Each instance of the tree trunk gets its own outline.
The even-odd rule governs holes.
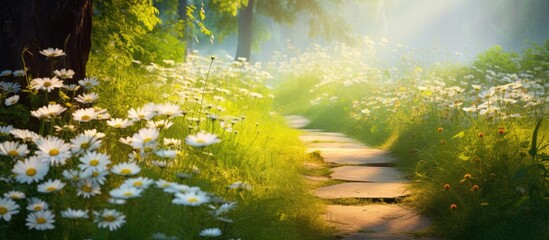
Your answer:
[[[238,41],[236,57],[235,59],[244,58],[250,61],[251,50],[252,42],[252,36],[253,28],[252,30],[253,21],[252,23],[253,15],[253,6],[254,0],[249,0],[248,5],[240,10],[238,16]]]
[[[28,74],[34,78],[39,77],[51,77],[53,70],[64,68],[74,70],[75,74],[72,80],[65,83],[75,83],[86,76],[86,65],[91,47],[92,12],[92,0],[2,0],[0,4],[0,51],[3,55],[0,59],[0,69],[19,70],[26,66]],[[47,48],[58,48],[64,50],[67,56],[56,59],[53,64],[38,52]],[[26,48],[27,52],[23,53]]]

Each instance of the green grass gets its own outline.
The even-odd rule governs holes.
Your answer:
[[[29,197],[38,196],[50,204],[51,211],[56,215],[55,229],[44,231],[28,230],[25,223],[27,212],[25,200],[17,201],[21,210],[11,221],[1,223],[0,239],[85,239],[149,239],[155,234],[162,234],[180,239],[197,239],[202,230],[208,228],[219,228],[223,234],[216,239],[327,239],[332,232],[320,216],[324,204],[309,193],[310,189],[302,175],[303,163],[309,159],[304,154],[304,148],[298,139],[298,131],[288,129],[282,116],[273,109],[269,90],[262,84],[264,76],[261,71],[250,66],[239,67],[231,62],[215,61],[207,79],[209,59],[197,57],[186,65],[165,66],[161,67],[135,65],[117,72],[105,72],[101,66],[89,65],[89,74],[97,76],[102,85],[93,90],[101,94],[97,105],[108,110],[112,117],[126,118],[128,109],[141,107],[148,103],[174,103],[186,112],[185,116],[173,117],[155,116],[153,120],[171,120],[175,125],[160,131],[159,143],[163,137],[183,140],[189,135],[204,131],[215,134],[221,139],[220,143],[201,148],[192,147],[183,143],[174,159],[166,159],[169,165],[163,169],[152,165],[152,161],[163,159],[145,151],[136,161],[143,170],[137,175],[156,180],[162,179],[175,183],[198,187],[210,195],[212,201],[195,207],[172,204],[173,195],[152,186],[144,191],[141,197],[130,199],[123,205],[108,204],[109,191],[119,186],[126,178],[111,173],[101,188],[102,194],[88,199],[76,196],[76,187],[62,178],[61,171],[78,168],[78,156],[72,157],[66,166],[52,168],[45,179],[61,179],[68,184],[61,192],[46,195],[35,192],[35,183],[28,185],[15,182],[1,182],[2,194],[10,190],[21,190]],[[46,128],[42,134],[56,134],[66,141],[85,129],[95,129],[106,134],[98,151],[108,154],[113,165],[127,161],[133,148],[120,142],[120,138],[131,136],[140,129],[146,127],[145,121],[141,121],[127,128],[117,129],[107,126],[104,120],[81,123],[72,120],[71,113],[82,106],[70,99],[57,99],[57,101],[74,105],[55,123],[60,124],[74,124],[77,131],[58,134]],[[91,213],[105,208],[118,210],[126,216],[126,222],[119,229],[112,231],[98,228]],[[89,210],[89,219],[69,220],[61,217],[60,211],[69,207]],[[235,202],[237,207],[220,216],[227,220],[220,220],[209,213],[210,205],[216,206],[228,202]],[[8,176],[15,162],[7,157],[1,156],[1,176]],[[236,182],[241,182],[250,188],[231,189],[227,187]],[[5,134],[1,140],[13,139]],[[225,129],[221,127],[220,121],[225,121]]]

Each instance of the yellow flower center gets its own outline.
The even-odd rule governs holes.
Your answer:
[[[25,173],[26,173],[27,176],[31,176],[31,177],[35,175],[37,172],[37,170],[33,168],[28,168]]]
[[[6,207],[0,206],[0,215],[3,215],[7,213],[8,211],[8,209]]]
[[[197,198],[189,198],[187,201],[190,203],[194,203],[199,201],[199,199]]]
[[[207,142],[203,139],[197,139],[197,143],[205,143]]]
[[[90,176],[95,177],[99,176],[100,173],[96,171],[92,172],[92,175]]]
[[[140,181],[137,181],[133,183],[133,186],[138,187],[140,187],[144,184]]]
[[[55,149],[51,149],[49,152],[49,155],[52,156],[56,156],[58,155],[60,151],[59,150],[54,148]]]
[[[38,205],[36,205],[36,207],[35,205],[33,209],[36,211],[38,211],[42,210],[42,206]]]
[[[46,190],[46,191],[51,192],[57,190],[57,188],[53,186],[49,186],[51,187],[47,187]]]
[[[131,170],[129,169],[122,169],[120,172],[120,174],[125,175],[131,174]]]
[[[121,123],[117,123],[117,125],[116,123],[114,127],[119,128],[123,127],[122,126],[122,124]]]
[[[81,189],[83,192],[87,192],[88,193],[92,192],[92,190],[91,186],[87,185],[85,185],[81,187]]]
[[[49,87],[53,84],[50,82],[44,82],[43,86],[44,84],[44,87]]]
[[[107,215],[109,216],[106,216],[102,219],[105,221],[110,222],[114,222],[116,219],[117,218],[111,215]]]
[[[85,121],[87,120],[90,120],[92,118],[88,115],[84,115],[80,118]]]
[[[96,159],[94,159],[89,162],[90,166],[97,166],[99,163],[100,162]]]
[[[138,118],[143,119],[145,118],[145,115],[141,114],[140,115],[139,113]]]
[[[36,221],[38,224],[42,224],[46,223],[46,219],[42,217],[38,217]]]
[[[81,147],[79,148],[86,149],[89,147],[89,143],[85,142],[87,143],[83,143],[79,146]]]
[[[19,155],[18,151],[14,150],[10,150],[8,153],[8,154],[10,157],[14,157],[19,156]]]
[[[123,195],[127,197],[133,196],[133,193],[131,192],[125,192]]]
[[[151,139],[153,138],[147,137],[149,138],[145,138],[143,141],[143,143],[147,143],[153,140]]]

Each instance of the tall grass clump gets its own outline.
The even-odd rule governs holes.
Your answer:
[[[276,100],[278,106],[294,114],[304,114],[312,118],[314,127],[345,132],[370,144],[389,149],[401,159],[396,165],[405,170],[413,181],[411,187],[414,194],[407,198],[408,203],[434,220],[436,234],[448,239],[546,239],[549,235],[547,224],[549,220],[549,200],[547,135],[549,131],[547,116],[549,65],[549,40],[544,46],[535,46],[521,53],[510,53],[496,46],[479,55],[470,64],[447,62],[426,63],[425,56],[433,53],[418,51],[407,51],[404,45],[390,46],[387,40],[376,42],[366,41],[365,45],[352,48],[344,46],[318,47],[297,56],[282,56],[276,69],[283,69],[277,76],[283,79],[276,91],[278,95],[302,95],[296,99],[310,107],[292,108],[289,100]],[[388,47],[402,54],[399,61],[382,62],[376,57]],[[455,53],[446,58],[457,59],[462,53]],[[323,57],[333,52],[338,53],[330,57]],[[300,86],[305,88],[296,89],[290,86]]]
[[[135,61],[131,67],[116,72],[98,65],[89,66],[89,71],[98,78],[83,79],[72,85],[64,84],[72,78],[73,71],[53,69],[51,78],[34,79],[22,71],[2,73],[2,113],[29,115],[36,126],[12,122],[13,118],[2,118],[0,149],[1,198],[0,203],[0,239],[194,239],[205,238],[228,239],[316,239],[326,237],[327,231],[318,215],[319,202],[309,195],[299,171],[302,161],[303,150],[297,139],[297,132],[287,131],[281,116],[271,108],[272,95],[263,82],[270,74],[245,62],[210,58],[192,54],[183,64],[168,60],[155,64],[145,64]],[[34,100],[29,107],[19,100],[21,89]],[[20,112],[29,108],[32,113]]]

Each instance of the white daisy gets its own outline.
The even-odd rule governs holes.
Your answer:
[[[13,72],[13,76],[18,77],[26,76],[25,75],[25,71],[23,70],[17,70]]]
[[[11,199],[7,198],[1,198],[0,201],[0,218],[4,220],[9,222],[11,219],[12,215],[19,213],[19,206],[16,202]]]
[[[126,199],[138,197],[140,196],[143,190],[143,189],[131,186],[124,186],[124,185],[112,190],[109,193],[111,197],[119,199]]]
[[[91,171],[82,172],[81,175],[82,178],[86,178],[92,181],[101,185],[105,183],[106,179],[106,177],[109,173],[108,169],[106,168],[100,169],[102,168],[98,168],[98,169]]]
[[[8,134],[14,129],[12,125],[7,125],[5,126],[0,126],[0,133],[3,134]]]
[[[101,188],[99,184],[94,182],[90,180],[83,180],[78,183],[77,188],[77,196],[80,196],[87,199],[94,196],[102,194],[101,193]]]
[[[169,147],[179,147],[181,144],[182,143],[180,139],[170,138],[164,138],[163,141],[164,146]]]
[[[15,200],[20,200],[25,198],[26,196],[24,192],[18,191],[13,190],[15,191],[10,191],[6,193],[5,192],[3,196],[6,198],[9,198]]]
[[[142,128],[144,129],[140,129],[138,133],[136,133],[132,136],[131,145],[133,148],[137,149],[154,148],[156,143],[156,141],[159,135],[159,131],[157,129],[151,128]]]
[[[183,193],[175,193],[175,197],[172,201],[173,205],[174,204],[189,206],[198,206],[202,204],[206,203],[210,201],[210,197],[205,192],[201,191],[189,191],[191,192]]]
[[[49,105],[41,107],[37,110],[31,111],[31,115],[37,118],[42,119],[50,119],[60,115],[62,113],[67,110],[67,109],[59,104],[49,104]]]
[[[170,103],[166,104],[157,104],[156,107],[156,111],[157,111],[159,115],[171,117],[181,116],[183,113],[183,112],[178,105],[174,104],[168,104]]]
[[[107,165],[111,163],[111,162],[108,155],[102,153],[96,152],[88,152],[78,159],[82,163],[78,165],[81,170],[83,171],[87,171],[91,172],[95,171],[99,171],[107,168]]]
[[[48,58],[54,57],[65,56],[66,55],[64,51],[60,49],[56,48],[49,48],[39,51],[39,53],[47,57]]]
[[[26,144],[20,144],[17,142],[8,141],[0,143],[0,155],[8,156],[13,158],[26,156],[29,152],[28,148]]]
[[[41,90],[47,91],[48,93],[57,88],[62,88],[63,86],[63,81],[55,77],[51,78],[37,78],[33,79],[30,83],[30,88],[38,91]]]
[[[83,80],[79,80],[78,82],[80,86],[84,87],[86,89],[90,89],[94,87],[99,85],[99,81],[95,78],[84,78]]]
[[[5,99],[4,104],[7,106],[11,106],[15,104],[19,101],[19,95],[14,95]]]
[[[88,214],[88,210],[84,210],[74,209],[69,208],[61,212],[61,216],[64,218],[75,219],[87,219],[89,218]]]
[[[76,101],[85,104],[90,104],[96,101],[99,97],[99,95],[93,92],[89,93],[85,93],[81,94],[76,97],[75,98]]]
[[[58,179],[52,180],[51,179],[37,186],[37,188],[38,192],[47,193],[49,193],[61,190],[65,185],[66,184],[62,182]]]
[[[155,181],[155,184],[157,188],[164,189],[169,187],[175,183],[171,182],[170,182],[163,179],[158,179],[160,180]]]
[[[231,184],[232,185],[227,186],[227,189],[231,189],[246,190],[251,190],[252,188],[251,186],[247,184],[240,181],[238,181]]]
[[[132,137],[128,136],[129,137],[123,137],[119,139],[120,142],[127,145],[131,146],[132,141]]]
[[[7,82],[1,81],[0,84],[0,90],[2,90],[7,93],[17,93],[21,91],[21,86],[19,83],[13,82]]]
[[[139,188],[144,189],[148,188],[154,181],[151,179],[144,177],[138,177],[136,178],[130,178],[125,180],[121,186],[127,186]]]
[[[72,143],[70,145],[72,154],[81,154],[93,151],[97,149],[101,146],[102,140],[97,138],[96,137],[80,133],[69,141]]]
[[[128,118],[132,120],[133,121],[145,120],[149,120],[153,118],[155,115],[154,111],[147,110],[143,108],[136,108],[138,109],[131,108],[128,112]]]
[[[29,211],[35,211],[48,210],[49,206],[48,203],[38,198],[34,198],[34,197],[30,199],[29,198],[28,204],[26,209]]]
[[[200,132],[195,135],[188,135],[185,139],[185,143],[194,147],[203,147],[211,145],[217,143],[219,143],[221,140],[217,138],[217,135],[209,133],[203,132],[204,131]]]
[[[16,174],[15,178],[17,182],[22,183],[26,183],[37,182],[43,179],[49,170],[49,164],[43,162],[34,156],[23,161],[18,161],[15,165],[12,170],[13,173]]]
[[[39,134],[36,133],[26,129],[13,129],[8,132],[11,134],[16,138],[21,139],[26,142],[34,142],[41,138]]]
[[[41,211],[33,212],[28,215],[26,219],[26,226],[30,227],[28,228],[30,229],[43,230],[53,229],[55,228],[53,224],[55,222],[54,218],[55,216],[51,211],[47,210],[43,210]]]
[[[130,162],[122,162],[124,163],[120,163],[113,166],[111,170],[112,173],[123,176],[131,176],[137,174],[141,171],[141,169],[137,164]]]
[[[156,155],[163,158],[173,158],[177,155],[177,151],[176,150],[162,149],[163,150],[159,150],[155,151],[155,155]]]
[[[74,84],[67,84],[69,85],[64,85],[63,88],[67,89],[69,91],[77,91],[80,87],[80,85]]]
[[[94,137],[98,139],[100,139],[106,136],[104,133],[100,132],[99,132],[95,129],[91,129],[87,130],[84,130],[84,134],[90,136]]]
[[[0,76],[10,76],[12,74],[12,70],[4,70],[0,72]]]
[[[52,165],[64,165],[67,159],[71,157],[70,149],[70,145],[66,143],[61,139],[51,135],[39,140],[36,143],[39,150],[36,154],[40,160],[50,163]]]
[[[167,167],[167,163],[168,165],[167,161],[158,160],[155,160],[151,161],[151,163],[152,165],[160,168],[164,168]]]
[[[70,181],[75,182],[81,180],[80,173],[80,171],[79,170],[69,169],[65,169],[64,171],[63,169],[62,175],[64,179]]]
[[[75,73],[73,70],[69,69],[68,70],[64,68],[60,70],[54,70],[54,75],[62,79],[72,79]]]
[[[122,205],[126,204],[127,201],[124,199],[115,198],[111,198],[107,200],[108,203],[116,205]]]
[[[129,121],[131,120],[118,118],[112,118],[114,119],[107,120],[107,125],[108,125],[115,128],[125,128],[129,126],[133,125],[133,122]]]
[[[166,129],[167,129],[173,125],[174,124],[172,121],[165,119],[167,120],[158,120],[160,121],[149,120],[147,123],[147,127],[150,128],[155,128],[159,130]]]
[[[72,114],[74,120],[80,122],[88,122],[92,120],[96,120],[98,116],[98,115],[94,108],[86,108],[84,109],[79,109],[77,110],[73,113]]]
[[[126,222],[125,219],[125,215],[113,209],[104,209],[103,211],[99,212],[94,212],[94,222],[96,222],[97,223],[99,228],[107,228],[111,231],[115,230],[119,228]]]
[[[163,191],[166,192],[175,194],[176,193],[182,193],[195,192],[200,191],[200,188],[198,187],[191,187],[187,185],[183,184],[182,184],[173,183],[166,187],[165,187]],[[157,185],[158,187],[158,184]]]
[[[222,233],[220,229],[218,228],[209,228],[202,230],[199,234],[200,236],[205,237],[217,237],[222,235]]]

